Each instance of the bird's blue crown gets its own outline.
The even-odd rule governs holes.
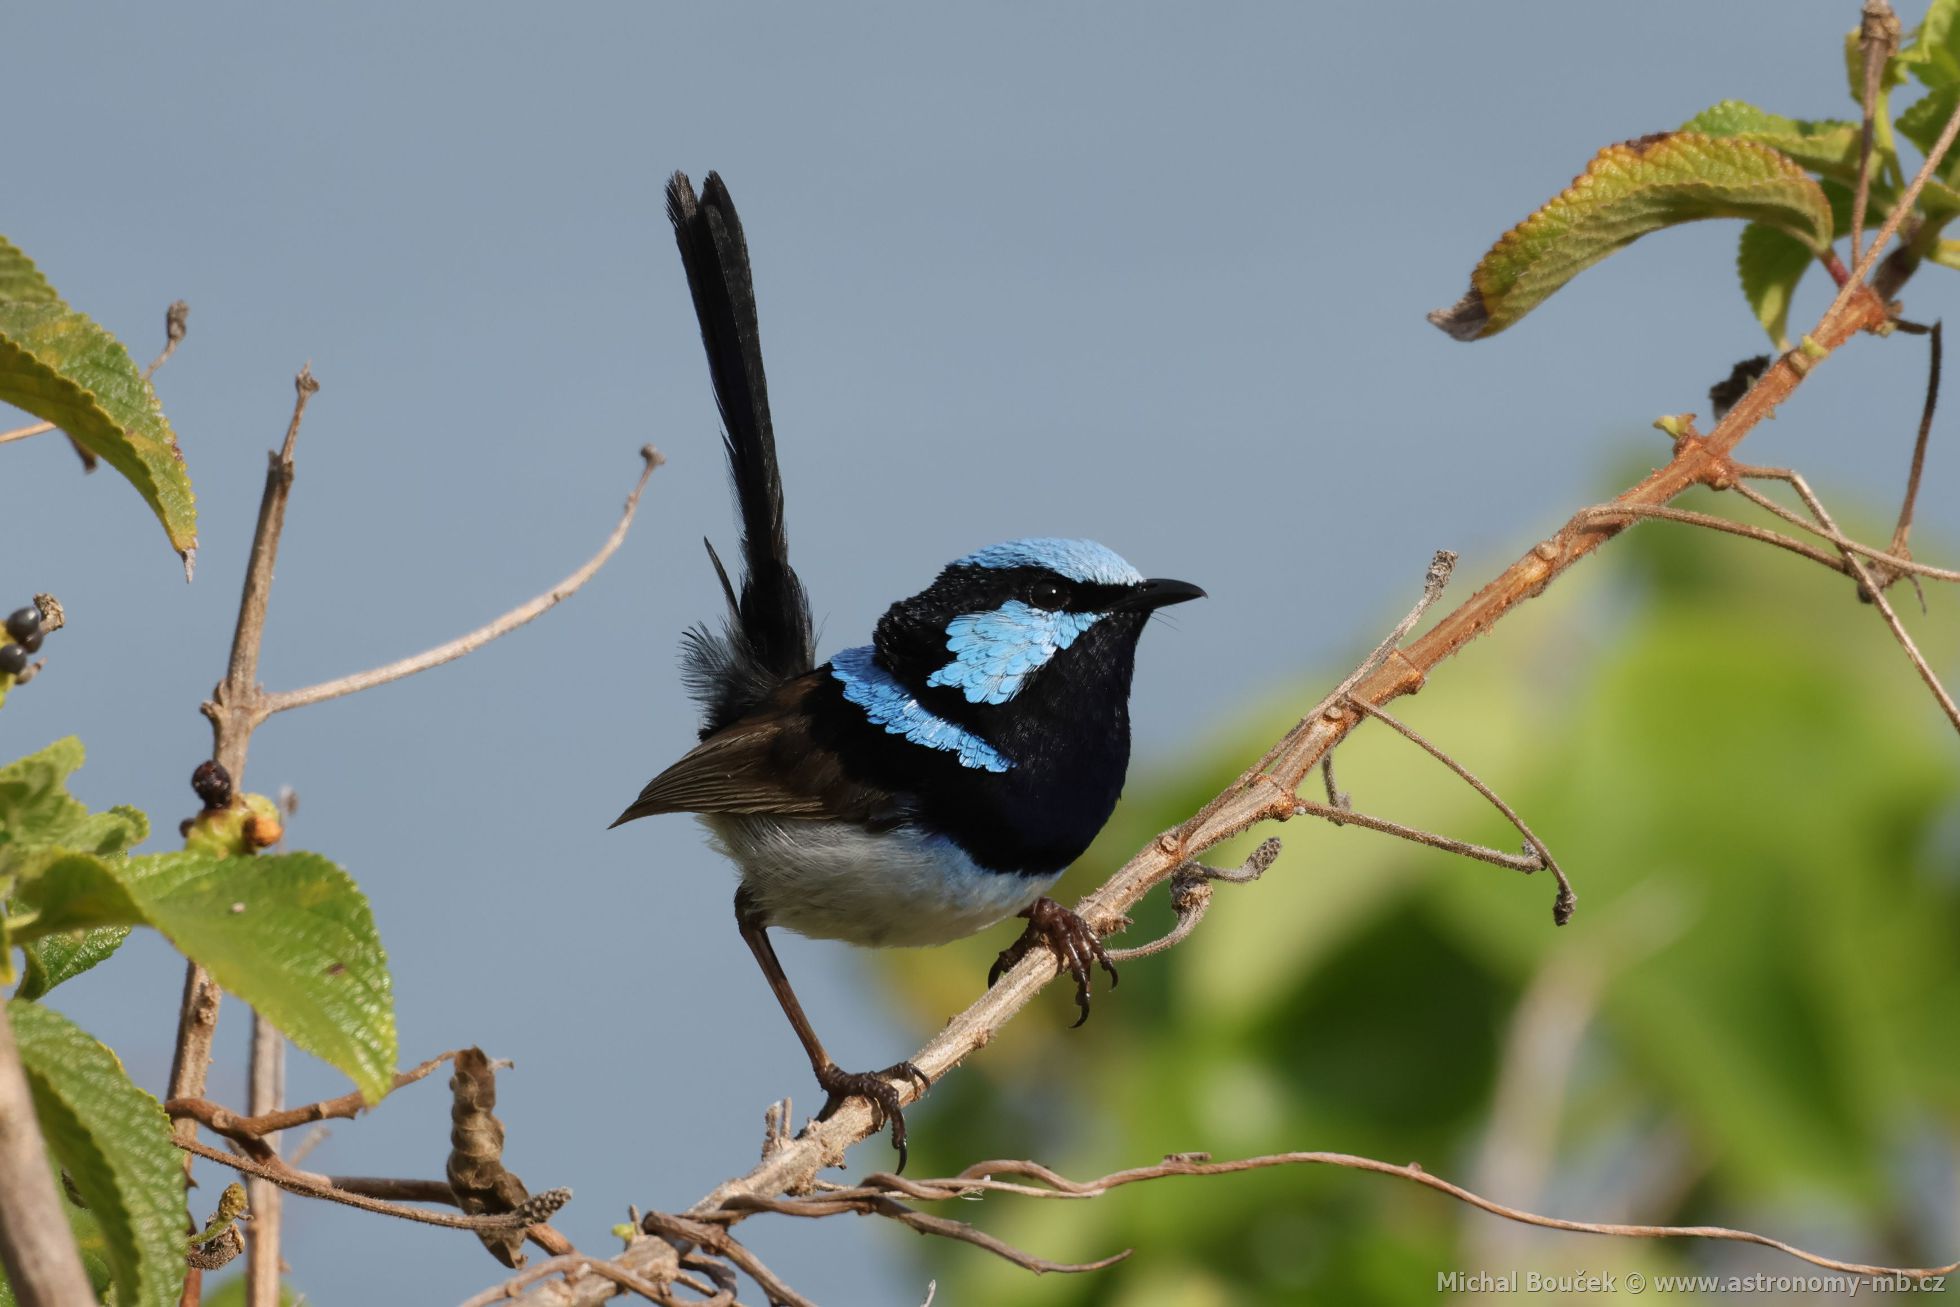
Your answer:
[[[1123,585],[1140,584],[1145,578],[1116,552],[1092,540],[1045,537],[1033,537],[995,544],[964,556],[953,564],[996,569],[1023,568],[1044,568],[1073,581],[1092,584]]]

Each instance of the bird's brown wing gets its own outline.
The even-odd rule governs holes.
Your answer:
[[[890,792],[848,777],[836,755],[813,741],[802,701],[819,683],[823,669],[785,683],[762,707],[717,731],[648,783],[639,796],[613,824],[667,812],[749,814],[840,820],[873,826],[894,819],[898,808]]]

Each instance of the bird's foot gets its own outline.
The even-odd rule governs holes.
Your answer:
[[[922,1093],[931,1087],[929,1078],[911,1061],[902,1061],[880,1071],[852,1073],[844,1071],[833,1062],[817,1069],[818,1085],[828,1096],[816,1119],[827,1120],[850,1097],[863,1097],[872,1106],[877,1127],[890,1123],[892,1143],[899,1156],[896,1172],[903,1173],[908,1155],[906,1128],[897,1091],[891,1081],[914,1081]]]
[[[1099,933],[1077,913],[1044,896],[1019,914],[1029,919],[1029,926],[1015,942],[999,954],[988,975],[989,988],[1037,944],[1046,944],[1076,982],[1076,999],[1081,1015],[1071,1028],[1079,1027],[1088,1018],[1092,993],[1091,978],[1093,966],[1100,965],[1107,974],[1113,990],[1119,977],[1103,946]]]

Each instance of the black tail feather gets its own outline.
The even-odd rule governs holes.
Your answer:
[[[707,709],[704,736],[744,714],[784,680],[811,670],[814,662],[812,626],[806,594],[788,559],[783,499],[767,395],[750,264],[741,224],[723,181],[711,171],[698,200],[688,177],[677,171],[667,187],[668,209],[692,294],[725,431],[724,442],[742,526],[742,584],[723,641],[699,631],[688,641],[689,678]]]

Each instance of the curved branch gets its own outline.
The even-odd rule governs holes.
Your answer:
[[[650,444],[640,451],[645,464],[639,479],[627,500],[621,518],[597,554],[579,569],[547,591],[477,629],[447,643],[381,667],[307,687],[263,696],[258,707],[260,719],[281,711],[318,703],[378,686],[463,657],[486,644],[525,625],[575,593],[598,572],[623,543],[635,515],[642,492],[654,470],[664,462],[664,457]]]

